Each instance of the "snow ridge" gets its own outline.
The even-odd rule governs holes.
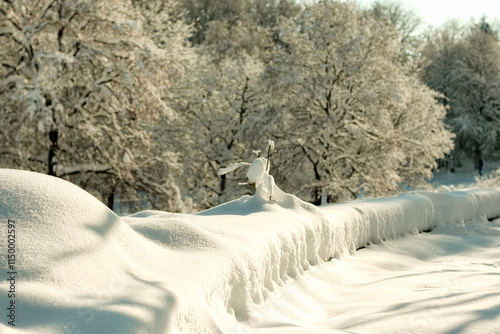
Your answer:
[[[417,192],[390,198],[383,198],[316,207],[283,193],[271,200],[266,196],[246,196],[195,215],[148,211],[125,217],[118,217],[92,196],[68,182],[44,175],[22,171],[0,169],[0,220],[14,219],[19,227],[16,247],[19,251],[18,272],[23,286],[16,301],[23,318],[15,329],[0,323],[1,333],[58,333],[65,332],[120,333],[229,333],[242,332],[262,320],[259,305],[290,280],[299,280],[306,270],[334,258],[339,258],[371,243],[378,243],[432,229],[439,224],[458,223],[500,216],[500,189],[484,189],[443,193]],[[5,304],[8,287],[6,281],[0,283],[1,306]],[[0,257],[0,265],[4,273],[7,266],[6,257]],[[2,228],[0,238],[6,239],[6,229]]]

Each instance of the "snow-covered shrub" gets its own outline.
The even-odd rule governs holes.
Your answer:
[[[269,140],[268,144],[266,157],[260,157],[261,151],[253,151],[258,157],[251,163],[242,162],[234,164],[226,168],[219,169],[218,174],[223,175],[243,166],[249,166],[246,174],[247,182],[241,184],[247,184],[257,189],[255,195],[263,200],[273,201],[271,200],[279,201],[283,199],[284,193],[276,185],[273,176],[269,174],[270,164],[270,158],[275,148],[273,140]]]
[[[476,184],[477,182],[477,187],[482,188],[493,188],[500,187],[500,168],[491,173],[489,176],[485,177],[485,176],[481,177],[475,176]]]

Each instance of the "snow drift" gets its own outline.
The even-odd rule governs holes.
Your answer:
[[[59,179],[31,172],[1,169],[0,174],[0,219],[5,223],[9,219],[16,222],[16,267],[18,283],[15,299],[18,317],[14,328],[1,321],[0,331],[8,333],[211,333],[218,332],[233,333],[257,321],[256,309],[291,278],[299,278],[310,267],[353,252],[364,246],[425,231],[444,223],[461,223],[478,218],[500,217],[500,189],[493,189],[443,193],[412,193],[396,197],[353,202],[317,208],[285,193],[270,201],[260,196],[244,197],[198,214],[175,214],[157,211],[146,211],[125,217],[118,217],[92,196],[74,185]],[[0,306],[7,305],[7,282],[0,283]],[[7,259],[2,255],[0,262],[3,274],[7,272]],[[8,231],[2,226],[1,233],[2,246]]]

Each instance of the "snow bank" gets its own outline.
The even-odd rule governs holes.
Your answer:
[[[495,218],[500,216],[500,189],[473,189],[465,191],[453,191],[445,193],[434,193],[426,192],[421,194],[429,198],[433,203],[435,214],[433,225],[452,222],[461,223],[483,217],[488,219]]]
[[[343,203],[344,204],[327,205],[319,208],[331,223],[345,227],[345,238],[351,252],[371,243],[378,243],[384,240],[394,239],[416,233],[429,230],[440,224],[447,223],[461,223],[482,218],[490,219],[500,217],[500,189],[474,189],[465,191],[454,191],[446,193],[419,192],[393,197]]]
[[[174,298],[172,293],[162,285],[161,278],[133,261],[131,254],[141,251],[144,247],[151,248],[151,242],[139,236],[118,217],[98,200],[78,187],[60,179],[40,174],[22,171],[0,169],[0,218],[2,225],[0,230],[1,250],[0,265],[3,278],[9,272],[15,272],[15,298],[7,298],[11,288],[4,279],[0,285],[0,304],[3,310],[11,301],[15,301],[17,318],[14,326],[8,325],[3,316],[0,327],[0,332],[47,333],[159,333],[168,331],[172,324]],[[6,224],[9,219],[15,222],[15,262],[8,270],[6,254],[7,229]]]
[[[378,243],[384,240],[393,239],[431,229],[434,223],[434,210],[433,203],[428,197],[415,193],[392,198],[385,198],[363,201],[357,201],[334,205],[327,205],[319,208],[331,223],[344,227],[346,238],[351,253],[356,250],[370,243]]]
[[[238,332],[262,322],[261,304],[274,292],[290,280],[297,279],[312,265],[348,254],[366,245],[417,233],[446,222],[462,222],[479,217],[493,218],[500,215],[500,189],[442,193],[414,193],[401,196],[318,207],[303,202],[291,195],[281,194],[274,201],[262,196],[244,197],[195,215],[175,214],[157,211],[146,211],[125,217],[118,217],[93,197],[77,187],[59,179],[34,173],[0,169],[0,218],[4,223],[9,219],[16,221],[16,268],[19,282],[16,300],[18,319],[15,328],[1,321],[0,331],[18,333],[165,333],[172,332],[191,333]],[[7,283],[0,283],[0,305],[7,305]],[[2,272],[7,272],[6,257],[0,257]],[[1,239],[6,240],[7,229],[1,227]]]

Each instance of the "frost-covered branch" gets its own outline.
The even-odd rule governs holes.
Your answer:
[[[352,3],[329,2],[325,1],[309,6],[297,21],[284,21],[280,30],[282,39],[290,46],[276,55],[273,64],[268,71],[275,76],[274,100],[283,101],[275,107],[281,117],[279,132],[285,140],[296,144],[296,148],[287,150],[280,156],[281,162],[275,163],[279,180],[286,191],[295,191],[297,183],[303,185],[302,197],[318,204],[324,191],[328,192],[329,201],[334,201],[352,198],[358,188],[375,195],[388,194],[397,190],[401,181],[418,179],[412,175],[424,175],[435,165],[435,161],[451,148],[450,135],[441,122],[444,116],[444,109],[439,107],[434,99],[434,92],[424,86],[406,64],[400,62],[400,43],[398,31],[385,21],[362,12]],[[400,167],[405,165],[412,160],[412,169],[403,171]],[[290,172],[300,170],[298,175]],[[405,117],[411,114],[413,118]]]
[[[94,0],[72,1],[55,0],[41,1],[17,0],[12,3],[0,2],[0,18],[5,19],[0,32],[2,47],[0,51],[0,106],[0,125],[9,125],[0,135],[0,140],[4,146],[19,152],[23,159],[15,159],[1,155],[0,162],[3,166],[15,166],[59,175],[81,185],[93,193],[108,197],[112,191],[120,191],[122,198],[136,198],[139,192],[151,192],[155,207],[176,210],[181,208],[179,195],[166,200],[166,188],[176,189],[176,180],[173,176],[180,171],[174,164],[175,156],[162,154],[168,146],[159,140],[159,134],[153,128],[164,125],[171,111],[162,98],[173,79],[183,71],[184,63],[190,56],[190,48],[184,43],[191,29],[179,19],[173,26],[162,12],[155,13],[167,20],[162,22],[165,34],[162,38],[170,47],[161,49],[144,28],[145,17],[131,2]],[[150,175],[156,182],[135,182],[139,175]],[[30,161],[44,161],[46,166],[31,166]],[[159,2],[153,1],[148,4],[156,7]],[[177,29],[169,32],[165,26]],[[155,197],[157,190],[164,195]],[[158,155],[159,160],[150,159]]]
[[[109,165],[104,164],[86,163],[87,164],[82,164],[70,166],[66,166],[58,165],[56,169],[56,175],[60,177],[77,174],[90,173],[88,172],[97,173],[108,173],[113,174],[113,167]]]

